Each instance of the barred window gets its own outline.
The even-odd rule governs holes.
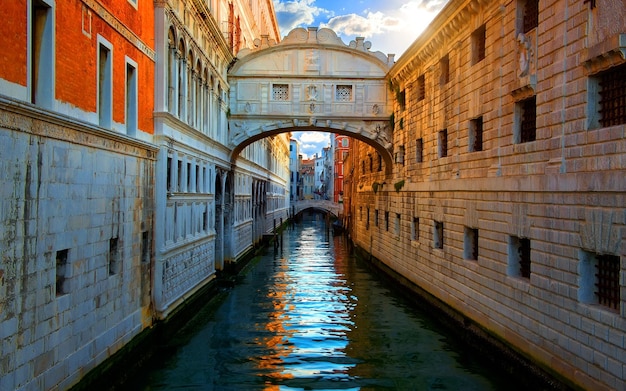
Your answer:
[[[448,155],[448,136],[447,129],[445,129],[438,132],[438,142],[439,156],[440,158],[449,156]]]
[[[469,152],[479,151],[483,151],[483,117],[479,117],[470,121],[469,134]]]
[[[538,17],[539,9],[538,0],[526,0],[523,9],[523,32],[527,33],[538,26]]]
[[[533,97],[523,100],[517,103],[516,106],[517,128],[515,137],[516,143],[522,143],[531,142],[536,140],[536,98],[534,95]]]
[[[420,163],[423,162],[423,140],[424,139],[420,138],[416,140],[416,162]]]
[[[521,238],[513,236],[509,237],[508,261],[507,274],[511,276],[529,279],[531,272],[531,243],[529,238]]]
[[[596,278],[597,278],[595,295],[597,295],[598,303],[613,310],[619,310],[620,300],[620,287],[619,283],[620,261],[618,256],[602,254],[597,256],[596,271]]]
[[[350,85],[338,85],[337,84],[335,93],[336,91],[335,97],[336,101],[341,102],[348,102],[352,101],[352,86]]]
[[[278,101],[288,101],[289,99],[289,85],[287,84],[273,84],[272,88],[273,96],[273,100]]]
[[[472,47],[472,65],[476,64],[484,59],[486,54],[486,29],[484,24],[472,33],[471,39]]]
[[[425,99],[425,77],[426,76],[422,75],[418,77],[416,84],[416,97],[417,101],[421,101],[421,100]]]
[[[600,123],[602,127],[618,125],[626,123],[626,63],[603,72],[598,75],[600,91],[599,90],[600,100]]]
[[[580,284],[578,292],[578,298],[582,303],[597,304],[615,312],[619,312],[621,300],[620,293],[620,283],[619,278],[621,266],[619,256],[608,254],[601,254],[582,250],[579,254],[579,266]]]
[[[439,63],[440,67],[440,85],[444,85],[448,83],[449,81],[449,57],[447,54],[441,58]]]

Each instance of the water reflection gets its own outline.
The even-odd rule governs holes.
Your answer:
[[[261,258],[246,274],[242,282],[224,296],[219,306],[211,306],[198,316],[202,319],[183,333],[186,337],[173,356],[140,377],[140,381],[133,383],[132,389],[155,390],[187,389],[196,390],[428,390],[436,389],[469,390],[511,389],[510,382],[477,363],[470,354],[459,352],[449,339],[435,329],[424,315],[418,313],[364,265],[349,256],[343,238],[330,236],[323,220],[304,221],[296,230],[285,232],[280,249]]]

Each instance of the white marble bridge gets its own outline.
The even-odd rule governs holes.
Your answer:
[[[327,200],[303,200],[292,203],[292,211],[295,215],[307,209],[313,209],[322,210],[330,213],[337,217],[343,214],[343,203],[337,203]]]

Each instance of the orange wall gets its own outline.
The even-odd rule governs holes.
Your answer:
[[[97,54],[98,46],[97,35],[101,36],[113,45],[113,121],[124,124],[125,112],[125,55],[137,63],[139,128],[149,133],[153,133],[152,113],[154,105],[154,62],[92,11],[91,37],[82,32],[81,23],[83,10],[82,3],[77,1],[62,2],[57,3],[56,38],[57,49],[56,58],[57,68],[56,99],[69,103],[86,111],[95,112],[97,101]],[[125,0],[115,0],[109,11],[116,14],[122,23],[128,27],[137,29],[136,33],[146,45],[154,49],[154,41],[153,37],[154,25],[152,2],[139,1],[141,7],[138,12]]]
[[[2,34],[0,34],[0,78],[23,86],[27,86],[27,37],[25,27],[27,23],[27,4],[26,0],[10,0],[1,2],[2,12]]]
[[[91,36],[84,34],[82,28],[83,2],[78,0],[56,0],[55,5],[55,47],[56,74],[55,97],[58,101],[69,104],[87,112],[96,112],[97,96],[97,39],[98,33],[113,45],[113,106],[113,120],[118,123],[125,123],[125,55],[137,63],[139,129],[153,134],[154,82],[154,61],[147,56],[92,11]],[[27,24],[28,4],[27,0],[2,0],[3,30],[0,39],[0,78],[25,86],[27,85],[27,54],[28,28]],[[139,36],[143,43],[154,50],[154,9],[152,1],[139,1],[139,10],[134,9],[127,0],[114,0],[107,2],[107,10],[117,17],[121,25],[125,25]]]

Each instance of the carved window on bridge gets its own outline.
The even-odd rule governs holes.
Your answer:
[[[352,85],[338,85],[336,86],[335,95],[335,100],[338,102],[351,102],[353,96],[352,91]]]
[[[289,101],[289,85],[287,84],[273,84],[272,87],[272,94],[273,100],[278,101]]]

